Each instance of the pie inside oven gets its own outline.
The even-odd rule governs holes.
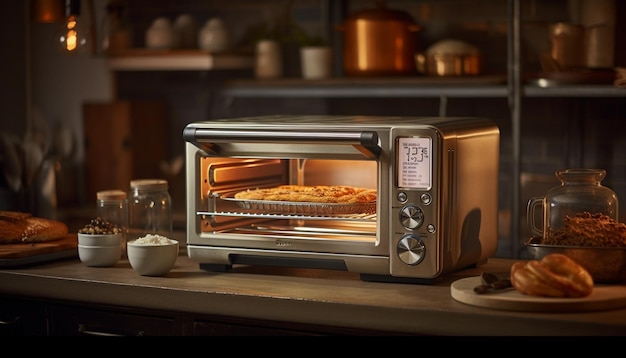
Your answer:
[[[352,203],[338,203],[310,202],[267,200],[245,199],[234,198],[234,193],[230,193],[221,197],[222,200],[230,201],[236,203],[240,208],[253,213],[297,214],[314,215],[329,215],[334,216],[352,214],[373,214],[376,210],[376,201]]]

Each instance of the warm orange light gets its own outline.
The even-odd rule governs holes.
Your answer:
[[[59,22],[63,21],[64,17],[64,5],[62,0],[33,0],[31,9],[32,13],[32,18],[35,22],[46,23],[52,23]]]
[[[66,41],[66,47],[68,51],[72,51],[76,49],[77,47],[77,35],[76,31],[72,30],[69,30],[68,33]]]
[[[58,29],[56,34],[59,46],[62,51],[68,53],[89,53],[91,50],[91,30],[88,25],[93,21],[89,19],[89,16],[81,17],[80,5],[82,0],[65,0],[65,19],[62,24]]]
[[[77,52],[80,47],[84,46],[86,42],[85,35],[79,28],[78,20],[77,16],[69,15],[63,27],[63,31],[60,36],[59,39],[61,46],[65,51],[72,52]]]

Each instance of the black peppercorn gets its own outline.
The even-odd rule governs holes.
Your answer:
[[[97,218],[90,220],[91,221],[77,232],[83,234],[94,234],[92,235],[101,234],[118,234],[123,231],[116,225],[112,223],[102,219],[101,217],[97,217]]]

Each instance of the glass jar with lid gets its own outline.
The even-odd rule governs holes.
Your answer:
[[[546,238],[563,226],[565,217],[572,217],[585,212],[592,214],[601,214],[618,221],[618,200],[614,191],[600,183],[606,177],[606,171],[602,169],[570,169],[560,170],[555,173],[561,184],[549,190],[544,197],[534,197],[529,200],[527,210],[529,229],[534,236]],[[542,210],[543,224],[541,228],[534,219],[540,215],[536,213],[538,209]]]
[[[125,250],[128,232],[128,217],[127,192],[120,190],[105,190],[96,192],[96,210],[97,216],[104,220],[113,224],[120,228],[122,233],[122,240],[121,244],[124,252]]]
[[[168,237],[172,237],[173,225],[171,197],[168,190],[168,184],[167,180],[159,179],[139,179],[131,181],[129,193],[129,229],[128,240],[134,240],[149,234],[153,234]]]
[[[106,7],[106,14],[104,18],[99,32],[101,36],[100,43],[100,50],[104,53],[115,53],[132,48],[132,25],[128,16],[126,0],[110,0]]]

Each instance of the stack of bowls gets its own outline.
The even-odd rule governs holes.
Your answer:
[[[92,267],[107,267],[115,265],[121,258],[122,252],[122,234],[90,234],[78,233],[78,251],[80,260],[86,265]]]

